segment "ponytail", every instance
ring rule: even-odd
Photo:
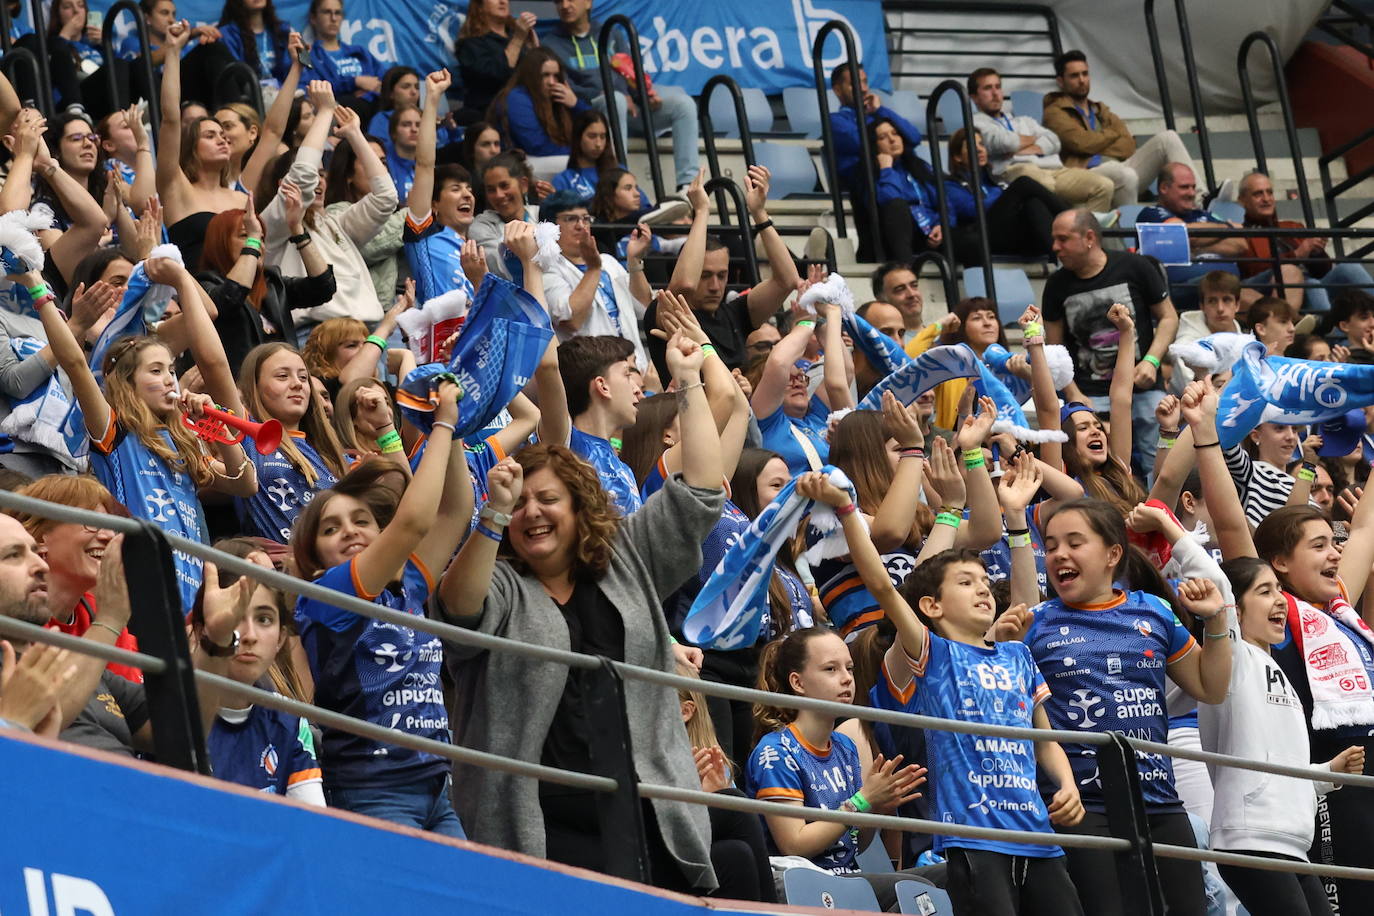
[[[831,635],[835,632],[825,627],[813,627],[794,631],[767,643],[759,655],[757,689],[788,696],[796,695],[790,684],[790,674],[803,670],[807,661],[809,640],[820,636]],[[753,708],[755,723],[755,742],[772,731],[781,729],[796,719],[798,710],[756,703]]]

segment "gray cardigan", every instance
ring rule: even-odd
[[[674,671],[669,630],[661,609],[663,598],[700,570],[702,542],[722,513],[724,491],[691,488],[676,474],[644,506],[621,523],[608,570],[597,586],[624,618],[626,663],[667,671]],[[565,666],[511,654],[446,644],[446,659],[458,682],[452,719],[456,744],[538,764],[570,670]],[[454,803],[471,840],[542,857],[545,853],[545,836],[537,780],[457,763],[453,781]],[[700,784],[674,689],[626,678],[626,705],[637,775],[641,781],[697,789]],[[528,643],[569,649],[569,634],[563,614],[534,577],[519,575],[507,562],[497,561],[481,614],[466,623],[476,630]],[[708,812],[701,806],[655,799],[652,803],[667,847],[693,886],[705,890],[717,887],[709,856],[710,834]]]

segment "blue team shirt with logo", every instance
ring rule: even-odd
[[[423,223],[416,223],[410,215],[406,216],[403,234],[403,245],[407,260],[416,283],[416,301],[422,303],[456,289],[461,289],[467,294],[471,303],[476,292],[461,266],[461,254],[465,241],[455,230],[440,223],[432,211]]]
[[[1011,578],[1011,551],[1004,522],[1002,536],[995,544],[979,552],[985,566],[989,580],[994,582]],[[1035,560],[1039,587],[1042,594],[1048,593],[1048,579],[1046,571],[1043,540],[1038,525],[1038,505],[1026,509],[1027,527],[1031,540],[1031,545]]]
[[[767,800],[802,801],[805,806],[834,810],[862,788],[862,770],[857,749],[851,739],[838,732],[833,732],[829,749],[823,753],[807,744],[792,724],[784,728],[764,736],[750,755],[747,771],[748,794],[756,799]],[[856,864],[859,829],[850,827],[825,852],[810,859],[813,863],[836,874],[846,874],[858,871]],[[770,833],[769,848],[776,852]]]
[[[234,499],[238,514],[247,534],[285,543],[289,542],[292,526],[296,518],[317,492],[332,487],[337,479],[302,433],[292,431],[291,436],[295,446],[318,476],[313,487],[280,449],[264,456],[251,447],[243,450],[256,468],[258,490],[252,497]]]
[[[623,516],[627,516],[640,508],[642,504],[639,487],[632,471],[619,457],[608,440],[583,432],[573,427],[569,437],[569,448],[597,471],[602,485],[611,497],[611,501]]]
[[[1117,592],[1114,599],[1098,607],[1070,607],[1057,598],[1038,605],[1026,641],[1052,695],[1045,705],[1052,728],[1070,731],[1119,731],[1136,738],[1161,743],[1168,741],[1165,690],[1166,666],[1194,651],[1198,644],[1179,621],[1166,601],[1145,592]],[[1170,758],[1137,752],[1137,764],[1146,808],[1158,810],[1180,806]],[[1092,746],[1064,743],[1085,807],[1096,812],[1105,809],[1095,750]]]
[[[416,630],[363,617],[314,599],[298,598],[295,615],[315,683],[315,703],[324,708],[424,738],[450,743],[441,679],[442,645],[438,638]],[[321,754],[330,788],[355,788],[412,784],[447,773],[450,764],[445,758],[357,736],[340,730],[324,728]],[[413,554],[405,565],[399,584],[369,596],[355,579],[352,561],[333,567],[316,579],[316,584],[421,618],[434,583],[428,572]]]
[[[207,544],[202,510],[194,481],[189,474],[175,470],[117,422],[115,412],[111,409],[109,427],[100,441],[91,436],[90,466],[95,476],[134,517],[152,522],[165,531]],[[190,612],[202,579],[203,560],[174,549],[173,560],[183,612]],[[175,451],[175,446],[167,429],[159,428],[156,433]]]
[[[807,413],[801,420],[790,417],[781,406],[770,415],[758,419],[763,448],[776,452],[787,463],[790,474],[795,475],[812,469],[806,451],[797,439],[798,435],[805,437],[817,454],[819,460],[823,463],[828,459],[829,444],[825,437],[829,409],[819,397],[812,396]]]
[[[1005,641],[986,648],[947,640],[927,630],[927,642],[920,663],[906,657],[913,676],[903,689],[897,689],[884,663],[884,686],[900,711],[972,723],[1025,728],[1033,727],[1033,708],[1047,699],[1050,693],[1025,644]],[[1042,833],[1053,833],[1037,781],[1034,741],[926,730],[925,739],[935,786],[933,805],[934,817],[942,822]],[[935,836],[936,851],[952,846],[987,850],[1008,855],[1048,858],[1063,854],[1059,847],[967,838]]]
[[[846,640],[863,629],[878,622],[884,615],[882,608],[865,586],[855,566],[846,558],[823,560],[816,565],[814,571],[821,602],[832,624]],[[900,587],[914,569],[915,555],[904,547],[882,555],[882,560],[894,587]]]
[[[313,736],[308,722],[297,716],[255,705],[249,710],[246,720],[235,723],[218,716],[206,739],[214,777],[267,793],[285,796],[293,788],[321,780],[321,771],[316,755]]]

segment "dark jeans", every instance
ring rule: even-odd
[[[1253,869],[1222,864],[1218,866],[1222,878],[1252,916],[1331,916],[1332,911],[1321,878],[1313,875],[1299,875]],[[1267,852],[1240,850],[1227,850],[1244,854],[1288,861],[1300,860]]]
[[[961,916],[1002,916],[1082,916],[1083,910],[1076,890],[1070,879],[1063,855],[1048,858],[1015,856],[986,850],[949,847],[947,851],[948,875],[946,887],[955,910]]]
[[[597,807],[597,795],[591,792],[561,792],[553,794],[545,792],[540,797],[546,837],[546,857],[550,860],[603,873],[608,872]],[[642,814],[648,850],[649,883],[662,889],[691,894],[699,891],[691,886],[665,844],[651,802],[645,798],[642,803]]]
[[[1319,797],[1315,839],[1308,856],[1311,862],[1369,868],[1374,866],[1374,790],[1345,785],[1339,790]],[[1367,881],[1327,878],[1325,882],[1333,908],[1342,915],[1374,913],[1374,885]],[[1349,738],[1335,739],[1317,733],[1312,738],[1312,756],[1314,761],[1328,760],[1347,747],[1362,744],[1366,750],[1366,775],[1370,775],[1374,762],[1374,738]]]
[[[1090,902],[1094,916],[1124,916],[1121,902],[1122,886],[1117,874],[1115,855],[1104,850],[1066,849],[1068,871],[1081,899]],[[1201,866],[1196,862],[1155,857],[1155,861],[1169,916],[1206,916],[1206,905]],[[1148,815],[1149,829],[1154,842],[1196,848],[1196,840],[1186,813],[1180,809],[1175,812]],[[1080,824],[1072,828],[1057,828],[1058,833],[1109,837],[1107,817],[1104,813],[1088,812]]]
[[[714,896],[726,899],[755,900],[768,903],[777,903],[776,894],[764,835],[763,820],[755,814],[711,807],[709,811],[712,835],[710,856],[720,886]],[[719,793],[743,797],[743,793],[733,788],[726,788]]]
[[[1055,216],[1069,207],[1062,199],[1026,175],[1012,182],[985,212],[990,252],[995,255],[1022,256],[1034,258],[1048,256],[1052,250],[1052,224]],[[982,257],[978,244],[976,220],[968,220],[954,227],[953,236],[956,258],[964,267],[981,265]]]
[[[329,806],[458,839],[467,839],[449,798],[447,777],[438,777],[410,785],[361,788],[335,788],[327,790]]]

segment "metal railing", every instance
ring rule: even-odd
[[[1331,165],[1346,156],[1351,151],[1374,139],[1374,127],[1319,156],[1318,162],[1320,178],[1323,190],[1323,198],[1328,222],[1333,229],[1347,229],[1374,213],[1374,204],[1367,204],[1344,216],[1339,214],[1339,203],[1343,196],[1374,175],[1374,164],[1338,182],[1332,180]],[[1345,255],[1344,246],[1341,235],[1333,234],[1337,252],[1341,256]],[[1367,245],[1358,250],[1365,254],[1372,249]]]
[[[911,264],[911,269],[919,277],[924,263],[931,263],[937,269],[944,291],[947,305],[959,302],[961,298],[959,294],[956,268],[939,252],[927,249],[914,255]]]
[[[645,75],[637,29],[629,16],[618,14],[605,19],[598,37],[597,54],[611,138],[618,161],[628,166],[629,160],[616,99],[610,48],[612,35],[617,27],[623,29],[628,40],[629,51],[636,74]],[[637,79],[634,90],[639,110],[639,117],[645,138],[655,203],[662,202],[666,195],[656,137],[652,128],[648,95],[645,79]]]
[[[229,99],[247,98],[260,116],[264,116],[266,111],[261,83],[255,71],[246,62],[235,60],[224,67],[216,77],[213,90],[217,103]],[[226,92],[226,87],[237,86]]]
[[[748,120],[745,102],[737,82],[727,74],[716,74],[709,79],[701,91],[698,103],[698,112],[702,137],[704,141],[709,174],[711,178],[725,177],[720,167],[713,121],[710,111],[710,103],[713,92],[723,86],[731,95],[743,154],[747,168],[756,164],[752,133]],[[716,190],[718,212],[725,213],[725,190]]]
[[[157,135],[161,120],[160,97],[151,56],[151,45],[145,16],[136,0],[118,0],[106,12],[102,30],[102,48],[107,84],[112,106],[117,110],[127,108],[128,102],[120,96],[115,64],[117,58],[113,44],[115,21],[121,13],[129,13],[133,18],[140,48],[139,63],[144,72],[149,94],[147,101],[151,125],[151,136]]]
[[[840,174],[830,119],[830,104],[824,62],[824,43],[831,33],[839,33],[846,50],[846,63],[851,87],[861,86],[861,65],[853,32],[847,23],[841,20],[830,20],[818,30],[812,48],[813,77],[817,96],[825,164],[838,236],[847,238],[843,198],[845,188]],[[849,188],[857,206],[861,197],[866,213],[874,260],[884,261],[884,248],[880,231],[873,155],[861,99],[855,115],[859,138],[859,161],[856,174],[857,186]]]
[[[974,146],[974,131],[972,107],[963,82],[952,79],[943,82],[933,90],[927,101],[926,124],[931,161],[930,166],[934,176],[943,237],[942,244],[948,265],[958,264],[955,251],[944,172],[941,162],[939,133],[936,128],[940,96],[948,92],[956,93],[960,101],[966,143],[971,150]],[[977,235],[987,298],[996,300],[995,278],[986,220],[985,203],[981,179],[981,170],[977,165],[976,156],[969,156],[969,160],[975,171],[970,182],[974,199]]]
[[[1053,80],[1053,61],[1063,50],[1057,15],[1049,5],[1002,2],[960,2],[956,0],[883,0],[884,13],[952,14],[959,17],[978,16],[983,25],[973,26],[956,25],[933,15],[923,15],[914,23],[887,24],[889,58],[896,60],[890,71],[893,79],[909,77],[964,80],[972,68],[905,70],[900,59],[909,54],[924,64],[934,65],[943,57],[970,57],[976,54],[959,47],[966,41],[975,42],[986,37],[1000,40],[1043,41],[1049,45],[1047,50],[1007,50],[988,54],[1000,61],[1043,61],[1048,65],[1045,71],[1029,72],[1004,71],[1003,78]],[[987,24],[985,17],[1005,17],[1024,18],[1028,16],[1042,18],[1046,24],[1042,30]],[[919,39],[927,36],[935,39],[944,47],[928,48],[906,48],[907,38]]]
[[[1306,226],[1313,226],[1315,222],[1298,133],[1294,120],[1283,69],[1281,53],[1273,37],[1263,30],[1257,30],[1247,35],[1240,44],[1237,54],[1237,72],[1245,107],[1248,126],[1258,171],[1268,174],[1268,163],[1259,122],[1258,107],[1253,96],[1248,63],[1251,49],[1257,41],[1267,50],[1284,123],[1284,128]]]
[[[637,831],[639,798],[656,798],[742,811],[873,828],[1107,851],[1115,855],[1124,911],[1131,916],[1163,916],[1163,899],[1154,861],[1156,857],[1216,862],[1286,872],[1374,881],[1374,869],[1300,863],[1151,843],[1135,755],[1144,752],[1320,782],[1374,789],[1373,777],[1258,761],[1127,738],[1123,734],[1010,727],[931,717],[795,696],[784,696],[508,639],[391,609],[290,576],[155,528],[150,524],[0,491],[0,508],[125,533],[126,567],[160,574],[126,577],[134,616],[129,625],[143,648],[136,653],[0,616],[0,635],[71,649],[144,670],[152,730],[161,762],[202,771],[207,766],[202,735],[180,723],[199,719],[193,679],[225,694],[306,718],[325,726],[456,761],[608,795],[611,802],[597,806],[604,822],[615,816],[615,831],[603,830],[602,842],[622,844],[608,853],[609,874],[643,881],[647,875],[642,827]],[[620,707],[618,716],[597,717],[624,723],[623,680],[635,680],[732,699],[908,727],[1035,741],[1055,741],[1095,747],[1111,837],[1013,831],[900,817],[791,806],[675,786],[639,782],[634,775],[627,732],[612,754],[593,755],[593,770],[603,766],[614,772],[578,773],[409,735],[203,671],[191,672],[171,555],[173,548],[216,563],[220,568],[297,595],[324,601],[347,612],[431,634],[447,641],[488,651],[507,652],[608,676],[602,682]],[[182,637],[155,652],[156,618]],[[165,741],[187,741],[185,752],[164,754]],[[156,604],[144,605],[152,581],[163,597]],[[154,694],[180,696],[180,712]],[[139,546],[161,552],[160,558],[139,554]]]
[[[1345,0],[1332,0],[1325,14],[1314,23],[1313,28],[1320,31],[1374,59],[1374,19],[1364,10]],[[1357,34],[1359,29],[1363,29],[1363,37]]]
[[[5,59],[9,59],[11,54],[16,55],[5,71],[13,83],[12,70],[13,62],[28,60],[31,67],[35,69],[35,97],[29,101],[46,117],[52,117],[52,90],[49,61],[47,57],[47,41],[40,3],[35,0],[29,0],[29,7],[39,53],[35,54],[24,48],[14,48],[11,36],[13,22],[7,3],[0,3],[0,49],[3,49]],[[22,3],[19,11],[24,12]],[[0,60],[0,66],[4,66],[4,62]]]
[[[20,84],[14,72],[17,64],[26,64],[29,70],[40,97],[30,100],[37,109],[44,113],[45,117],[50,116],[51,96],[42,92],[43,78],[42,70],[36,57],[28,48],[12,47],[0,57],[0,69],[17,89]],[[0,4],[2,10],[4,4]]]
[[[1189,227],[1188,237],[1209,238],[1260,238],[1277,239],[1330,238],[1337,250],[1335,257],[1278,257],[1262,258],[1249,256],[1221,257],[1214,259],[1218,265],[1251,263],[1313,265],[1329,263],[1357,263],[1374,268],[1374,231],[1346,226],[1318,227],[1218,227]],[[1356,283],[1328,284],[1311,280],[1301,283],[1282,283],[1276,270],[1272,283],[1287,288],[1311,288],[1319,286],[1328,289],[1350,288],[1371,288],[1368,284]],[[1128,228],[1112,228],[1103,231],[1103,237],[1130,240],[1136,237],[1136,230]],[[1349,256],[1342,254],[1345,240],[1364,241],[1363,245]],[[1242,283],[1249,284],[1251,280],[1247,279]],[[1373,206],[1361,210],[1372,210]]]
[[[1173,0],[1179,31],[1180,48],[1184,63],[1192,112],[1198,139],[1207,190],[1213,193],[1219,188],[1215,178],[1210,140],[1205,121],[1205,113],[1186,10],[1186,0]],[[1164,55],[1159,36],[1154,8],[1156,0],[1145,0],[1144,14],[1163,115],[1168,129],[1177,131],[1171,93],[1169,88]]]

